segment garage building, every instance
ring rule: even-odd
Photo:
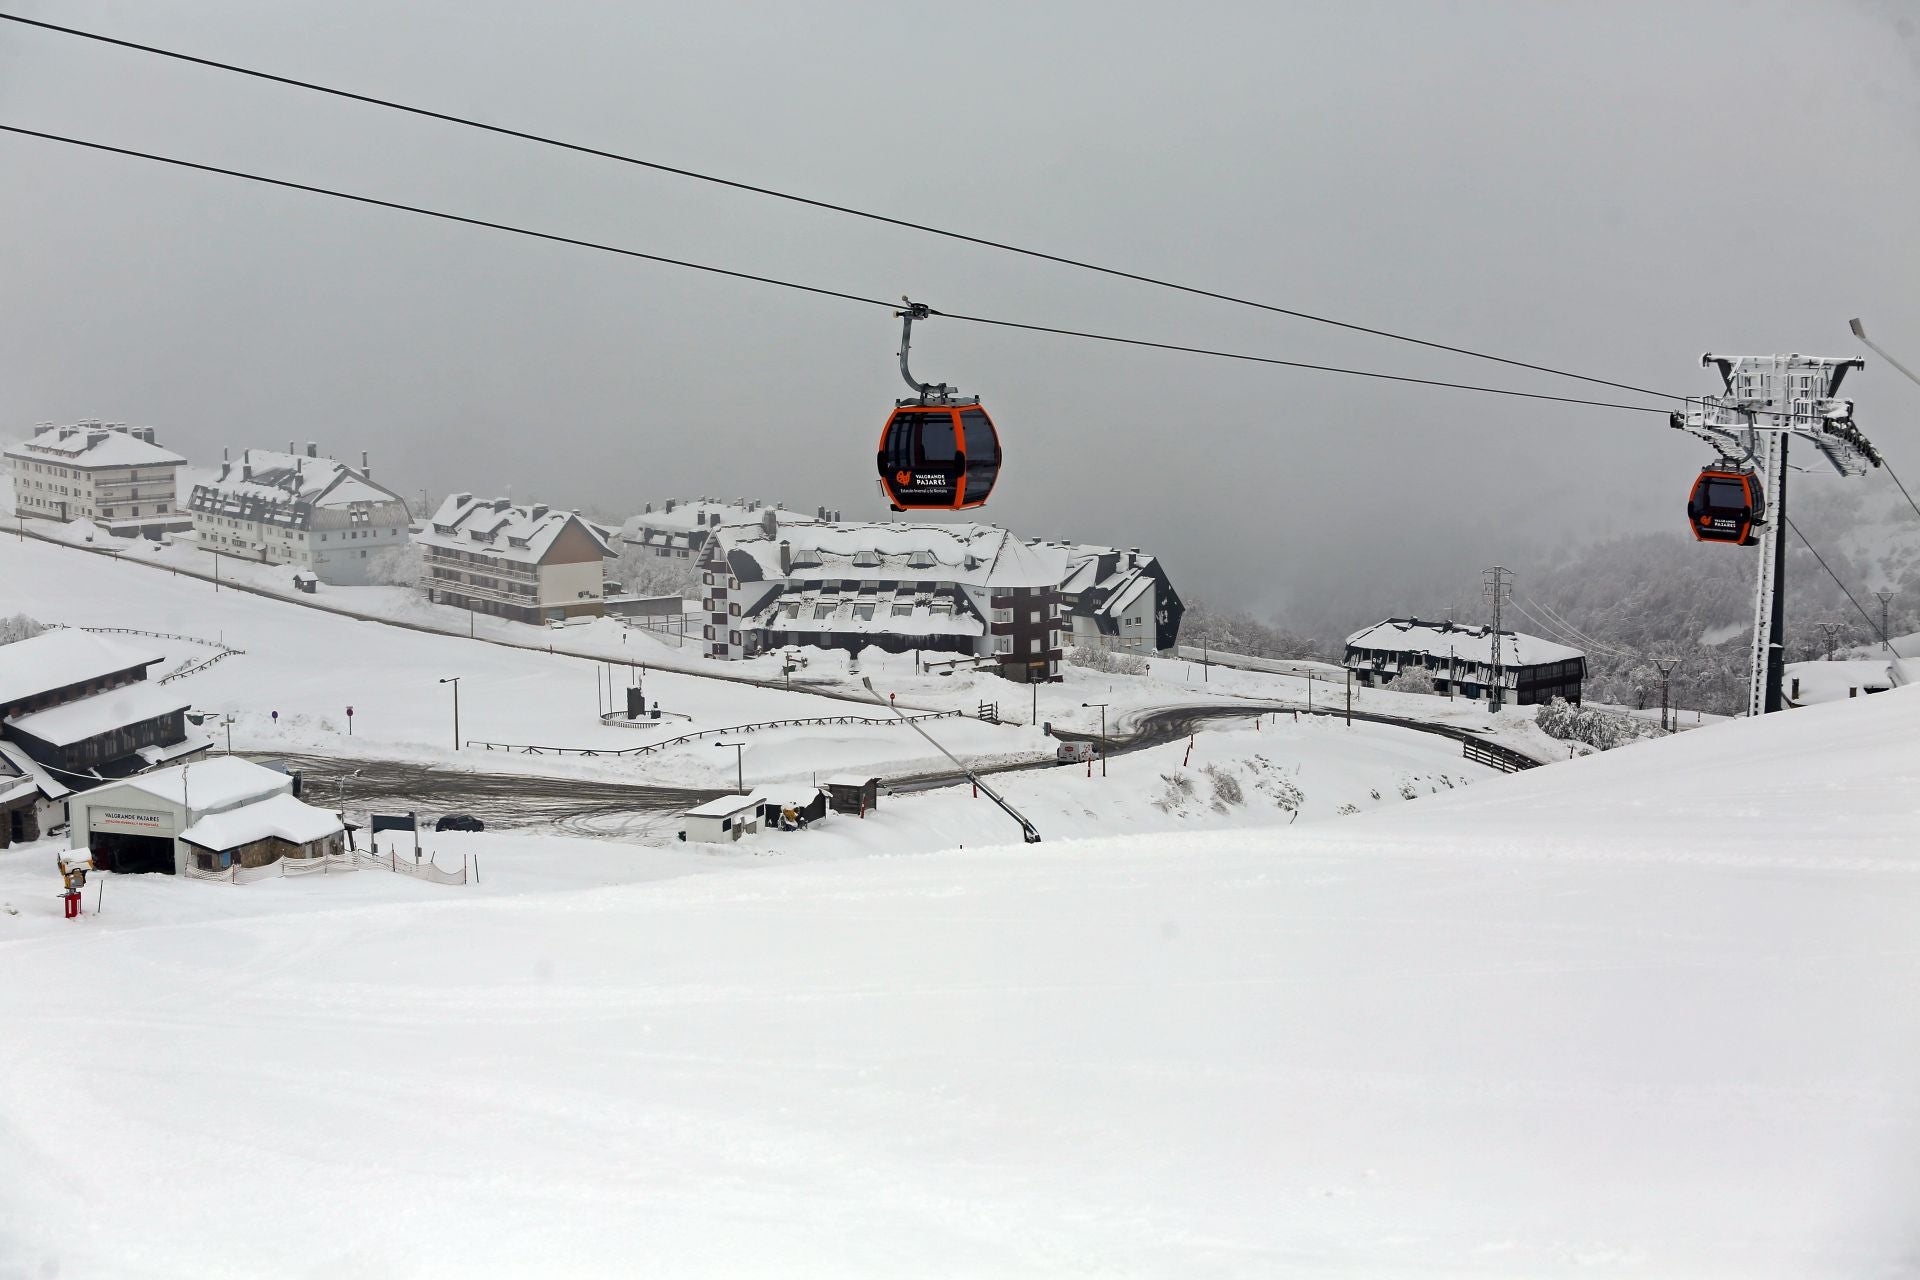
[[[221,757],[199,763],[158,770],[76,794],[69,800],[72,848],[88,850],[96,869],[131,873],[179,874],[188,867],[216,871],[234,865],[261,866],[284,857],[310,857],[339,851],[346,829],[336,813],[303,804],[292,796],[293,780],[287,775],[236,757]]]

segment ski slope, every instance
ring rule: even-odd
[[[1920,694],[1898,692],[1703,730],[1355,815],[1256,831],[1193,832],[899,856],[696,860],[707,874],[667,875],[655,854],[628,884],[560,871],[542,888],[536,849],[561,862],[581,841],[528,841],[507,889],[311,909],[317,879],[243,887],[114,879],[147,923],[103,928],[107,916],[1,934],[0,1273],[73,1276],[474,1275],[1885,1276],[1913,1273],[1920,1177]]]

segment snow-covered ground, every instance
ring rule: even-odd
[[[59,1276],[672,1274],[721,1275],[1893,1276],[1913,1273],[1920,1167],[1920,693],[1896,692],[1692,733],[1360,813],[1245,831],[1188,831],[889,857],[646,849],[576,840],[467,837],[489,867],[478,888],[436,888],[376,874],[235,886],[114,877],[102,916],[52,919],[52,884],[0,920],[0,1273]],[[1062,796],[1099,786],[1054,770]],[[1338,786],[1300,773],[1309,800]],[[0,855],[45,862],[45,844]]]
[[[245,651],[171,686],[192,699],[195,709],[231,714],[234,749],[394,758],[497,771],[520,770],[707,786],[729,786],[735,779],[735,754],[705,739],[662,753],[627,758],[535,756],[471,749],[453,754],[453,687],[440,680],[459,676],[460,740],[617,750],[694,731],[784,719],[857,716],[886,718],[886,709],[800,691],[788,692],[466,640],[359,621],[40,542],[0,536],[0,616],[23,611],[45,623],[126,628],[190,636]],[[749,781],[879,765],[894,769],[950,767],[911,729],[891,724],[814,726],[757,732],[745,738]],[[942,719],[938,734],[943,746],[983,764],[1049,753],[1053,745],[1032,728]],[[641,680],[647,700],[685,717],[639,728],[602,725],[599,710],[623,704],[628,681]],[[120,638],[164,656],[156,675],[218,652],[210,645],[129,635]],[[207,726],[224,746],[228,726],[221,719]]]

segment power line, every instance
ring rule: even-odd
[[[1915,511],[1916,516],[1920,516],[1920,503],[1916,503],[1913,497],[1890,466],[1883,457],[1881,461],[1882,467],[1897,486],[1903,497]]]
[[[1813,545],[1789,518],[1786,524],[1813,555],[1820,566],[1837,585],[1863,619],[1871,630],[1878,634],[1882,642],[1891,648],[1890,641],[1885,633],[1864,609],[1847,586],[1831,568]]]
[[[1113,277],[1350,331],[1514,367],[1684,403],[1696,399],[1459,346],[1286,307],[849,206],[480,120],[76,28],[0,11],[0,20],[443,122],[724,187]]]
[[[897,303],[840,290],[711,265],[310,184],[1,123],[0,132],[8,133],[393,210],[568,245],[806,293],[892,309]],[[1580,405],[1665,416],[1665,409],[1349,368],[993,318],[931,310],[931,314],[970,323],[1152,349],[1398,383],[1452,389],[1531,400]]]

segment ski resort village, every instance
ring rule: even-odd
[[[0,419],[0,1279],[551,1276],[1920,1278],[1920,483],[1920,261],[1904,251],[1920,186],[1915,24],[1894,5],[1687,9],[1214,6],[1202,11],[1026,8],[461,7],[83,3],[2,13]],[[1753,153],[1796,156],[1776,192]]]

